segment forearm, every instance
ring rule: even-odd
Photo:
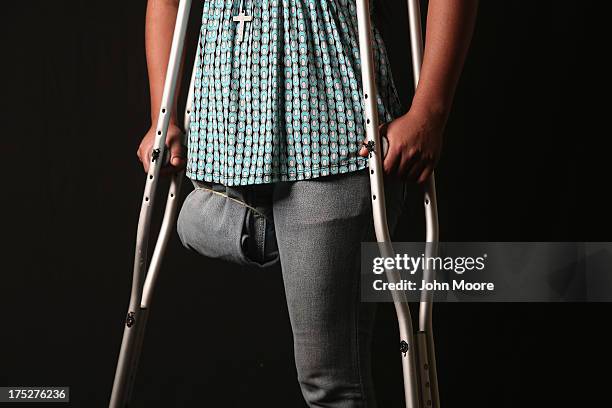
[[[451,107],[457,83],[459,79],[472,35],[479,0],[430,0],[427,15],[427,24],[422,68],[418,86],[413,99],[412,109],[420,110],[446,117]]]
[[[176,19],[178,7],[178,0],[148,0],[146,13],[145,36],[145,43],[148,75],[150,88],[151,112],[152,125],[155,126],[159,113],[163,91]],[[176,103],[178,92],[178,88],[172,105],[170,109],[171,114],[170,121],[171,124],[177,124]],[[181,72],[182,70],[182,60],[181,62]]]

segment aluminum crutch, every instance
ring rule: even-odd
[[[439,399],[432,327],[432,293],[422,292],[419,313],[419,330],[415,339],[413,335],[412,319],[405,293],[397,291],[392,291],[393,300],[398,320],[400,336],[400,351],[405,354],[402,359],[405,399],[407,408],[439,407]],[[387,224],[382,164],[385,153],[379,156],[376,146],[383,146],[378,130],[379,122],[376,98],[377,94],[373,62],[369,0],[356,0],[357,10],[363,91],[366,131],[368,142],[371,196],[376,237],[382,257],[395,257]],[[433,172],[425,185],[424,198],[426,225],[426,257],[432,257],[437,253],[438,239],[438,222],[435,183]],[[418,0],[408,0],[408,11],[415,89],[419,79],[423,51],[420,7]],[[397,283],[402,279],[396,269],[386,271],[387,281]],[[425,269],[423,279],[428,282],[433,281],[435,270]]]
[[[179,194],[185,170],[173,174],[171,180],[162,224],[148,270],[146,264],[151,221],[160,169],[163,165],[166,154],[165,144],[171,113],[172,102],[177,91],[178,77],[183,54],[183,48],[192,0],[181,0],[179,4],[159,114],[156,126],[156,134],[151,161],[147,175],[137,231],[135,257],[131,295],[109,406],[111,408],[123,408],[129,406],[139,359],[141,353],[148,313],[155,282],[161,266],[161,262],[176,220]],[[185,115],[185,131],[189,132],[189,119],[192,108],[191,104],[193,92],[197,57],[192,72],[187,105]]]

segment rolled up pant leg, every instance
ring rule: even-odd
[[[277,264],[279,260],[272,215],[272,202],[273,184],[237,186],[231,187],[216,183],[201,182],[192,180],[195,188],[186,198],[181,208],[177,221],[177,232],[184,247],[209,258],[219,259],[247,267],[267,268]]]
[[[284,284],[294,340],[294,350],[298,377],[303,395],[310,407],[351,408],[376,406],[370,367],[370,343],[376,303],[360,303],[360,242],[375,240],[373,224],[368,170],[359,171],[294,182],[277,184],[274,193],[273,213]],[[402,207],[405,186],[402,182],[385,180],[389,228],[394,229]]]

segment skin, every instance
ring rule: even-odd
[[[424,183],[432,173],[440,158],[444,130],[472,34],[479,0],[429,0],[423,60],[420,79],[411,107],[407,113],[388,123],[381,124],[379,128],[381,135],[386,135],[389,141],[389,149],[382,164],[385,176]],[[148,172],[155,137],[155,133],[178,6],[178,0],[148,0],[145,27],[145,43],[151,98],[152,125],[143,138],[136,154],[143,164],[144,171]],[[182,132],[177,120],[175,99],[166,141],[170,154],[170,162],[159,171],[162,176],[184,169],[186,162],[186,149],[182,142]],[[369,155],[363,146],[359,153],[363,158]]]
[[[147,4],[145,27],[145,47],[150,87],[151,105],[151,127],[144,136],[137,151],[137,155],[143,165],[144,171],[148,173],[155,138],[155,134],[167,68],[178,7],[178,0],[149,0]],[[185,167],[186,161],[186,149],[182,142],[183,133],[177,121],[176,97],[171,112],[170,123],[166,140],[166,145],[170,154],[170,162],[160,169],[160,175],[164,176],[179,171]]]
[[[389,142],[389,148],[383,162],[383,171],[386,176],[415,181],[420,184],[424,183],[432,173],[440,158],[444,129],[451,107],[455,91],[471,39],[478,6],[478,0],[429,0],[423,60],[419,82],[409,112],[388,123],[379,125],[381,136],[386,135]],[[368,150],[363,146],[358,153],[363,157],[368,157]]]

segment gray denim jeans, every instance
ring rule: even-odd
[[[187,197],[181,209],[177,224],[177,231],[184,246],[203,255],[258,268],[265,268],[280,262],[293,336],[295,359],[299,382],[304,398],[310,407],[348,408],[376,407],[370,364],[370,346],[376,303],[360,303],[360,245],[362,241],[376,241],[371,208],[369,173],[367,168],[359,171],[289,182],[228,187],[220,184],[192,181],[196,188]],[[400,180],[385,179],[387,218],[390,231],[394,231],[405,204],[408,186]]]

